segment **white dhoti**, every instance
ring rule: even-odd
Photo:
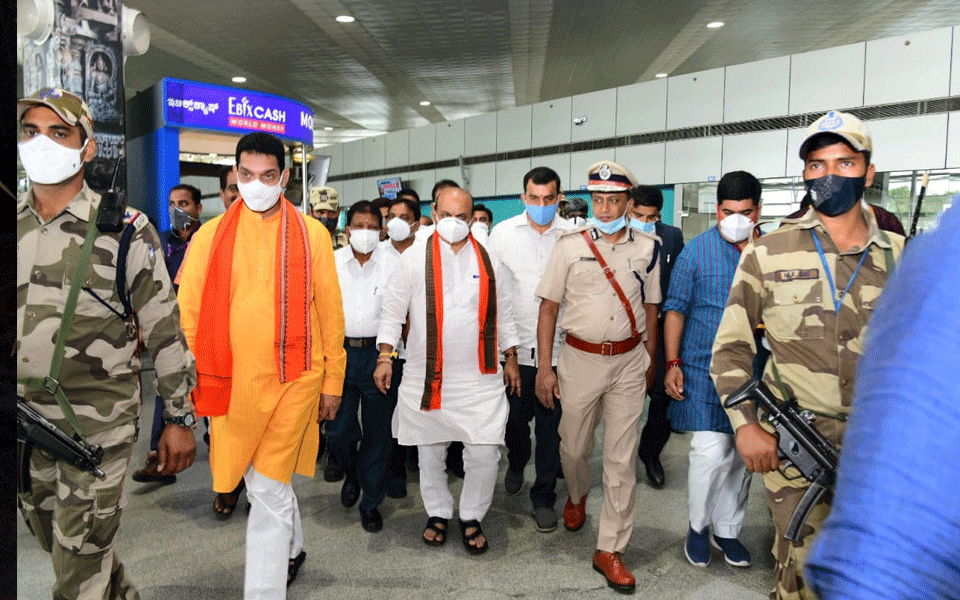
[[[302,551],[304,540],[299,507],[292,486],[270,478],[258,472],[251,465],[244,475],[248,498],[251,504],[251,508],[247,523],[244,595],[244,600],[285,600],[287,587],[288,559],[293,559]]]
[[[749,491],[750,475],[736,449],[734,435],[709,431],[695,431],[692,435],[689,457],[688,487],[689,519],[693,531],[702,532],[705,527],[712,526],[712,532],[719,538],[737,538],[743,523]]]
[[[498,474],[500,454],[499,446],[495,445],[466,443],[464,447],[463,455],[464,467],[464,481],[459,503],[459,518],[463,521],[476,520],[481,522],[491,504]],[[454,499],[448,487],[445,460],[449,442],[433,444],[419,445],[420,488],[425,510],[428,516],[449,519],[453,516]]]

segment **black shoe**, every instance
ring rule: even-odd
[[[665,484],[665,476],[662,464],[658,457],[647,459],[643,459],[647,478],[651,485],[656,489],[662,489]]]
[[[349,508],[355,505],[359,498],[360,494],[360,488],[357,482],[348,480],[346,480],[343,485],[341,491],[341,502],[343,506]]]
[[[360,511],[361,521],[363,529],[369,532],[377,532],[381,530],[383,526],[383,520],[381,515],[377,508],[374,508],[369,511],[364,511],[361,507]]]
[[[341,481],[344,477],[344,472],[342,468],[328,456],[327,464],[324,469],[324,480],[328,482],[334,482]]]
[[[403,478],[392,478],[387,481],[385,488],[386,496],[397,499],[405,498],[407,495],[407,489],[406,480]]]

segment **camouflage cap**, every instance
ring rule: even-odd
[[[81,125],[88,138],[93,138],[93,121],[89,108],[83,99],[74,93],[58,88],[45,88],[28,97],[17,100],[17,120],[21,120],[25,112],[32,106],[45,106],[51,109],[62,119],[71,126]]]
[[[825,134],[833,134],[842,138],[855,150],[859,152],[865,151],[872,153],[872,139],[864,123],[854,115],[845,112],[835,111],[830,111],[818,119],[807,128],[804,139],[800,146],[800,158],[805,160],[809,146],[816,137]]]
[[[638,185],[639,183],[635,176],[625,167],[613,161],[599,161],[587,168],[588,180],[587,190],[601,192],[627,192],[630,188]]]
[[[337,211],[339,208],[339,193],[335,188],[326,186],[314,187],[310,189],[310,205],[312,210],[324,210]]]

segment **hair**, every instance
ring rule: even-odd
[[[628,197],[633,204],[639,206],[647,206],[656,208],[658,212],[662,210],[663,206],[664,200],[661,190],[655,186],[643,185],[639,185],[630,189],[628,193]]]
[[[717,205],[726,200],[739,200],[752,199],[754,206],[760,205],[760,201],[762,188],[758,179],[751,174],[745,171],[735,171],[725,174],[718,183],[717,192]]]
[[[245,135],[238,141],[236,151],[236,162],[238,167],[241,154],[245,152],[273,156],[277,159],[278,168],[282,171],[285,167],[285,147],[282,141],[275,136],[264,132],[256,132]]]
[[[492,211],[482,203],[477,203],[473,205],[471,213],[478,211],[482,211],[482,212],[486,213],[489,218],[491,225],[494,220]]]
[[[805,152],[803,157],[804,161],[809,153],[838,143],[842,143],[853,151],[864,154],[866,164],[869,165],[871,160],[871,152],[867,150],[859,151],[852,147],[850,143],[844,138],[836,133],[828,132],[816,134],[806,145]]]
[[[219,183],[221,192],[227,188],[227,182],[228,176],[234,167],[231,165],[225,165],[220,169],[219,174]]]
[[[390,202],[389,208],[402,203],[408,207],[414,216],[417,222],[422,217],[420,203],[407,198],[398,197]]]
[[[201,191],[196,187],[192,185],[186,184],[180,184],[171,188],[171,193],[176,190],[185,190],[189,192],[195,205],[199,205],[201,201],[202,195]]]
[[[355,214],[368,214],[374,217],[378,223],[378,228],[382,228],[383,224],[382,219],[382,215],[378,207],[375,206],[373,201],[361,200],[350,206],[347,213],[346,224],[349,227]]]
[[[539,166],[534,168],[525,174],[523,180],[523,189],[525,194],[528,182],[532,180],[535,185],[545,185],[551,182],[556,182],[556,189],[558,193],[562,190],[560,176],[551,168],[543,166]]]
[[[439,181],[433,186],[431,194],[431,202],[436,202],[437,192],[442,189],[451,187],[456,188],[460,187],[458,183],[450,179],[444,179]]]
[[[569,215],[570,212],[583,212],[585,215],[589,213],[587,201],[578,196],[572,196],[567,199],[566,211]]]
[[[402,196],[412,196],[418,202],[420,202],[420,198],[418,194],[414,189],[405,187],[400,189],[397,195],[398,198]]]
[[[377,211],[381,211],[382,208],[388,208],[393,200],[383,197],[379,197],[370,202],[371,204]]]

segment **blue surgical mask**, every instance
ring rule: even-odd
[[[543,206],[528,204],[526,204],[526,211],[535,224],[542,226],[545,226],[552,222],[559,206],[555,203]]]
[[[630,218],[630,227],[644,233],[655,235],[655,222],[644,222],[634,218]]]
[[[618,232],[626,226],[626,220],[624,215],[620,215],[622,216],[610,222],[603,222],[593,217],[589,219],[590,224],[597,228],[603,233],[607,235],[612,235]]]

